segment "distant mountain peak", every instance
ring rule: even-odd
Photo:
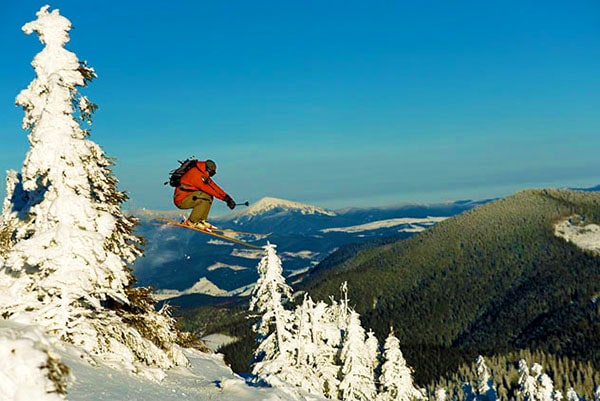
[[[270,212],[297,212],[306,215],[319,215],[336,216],[336,213],[330,210],[315,206],[298,202],[271,197],[266,197],[261,199],[244,210],[234,213],[238,216],[252,216],[264,214]]]

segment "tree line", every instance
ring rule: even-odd
[[[249,311],[254,319],[255,347],[250,365],[254,380],[274,386],[293,386],[304,391],[334,400],[422,400],[427,399],[439,401],[456,400],[477,400],[482,401],[509,400],[523,401],[600,400],[600,374],[589,363],[575,362],[565,357],[559,358],[542,353],[525,351],[485,358],[479,355],[471,365],[464,364],[455,373],[443,376],[423,387],[419,387],[413,380],[413,370],[407,363],[400,348],[400,341],[392,328],[383,343],[379,343],[373,331],[364,329],[359,314],[350,306],[347,284],[343,282],[339,290],[340,300],[329,297],[329,302],[311,300],[309,293],[294,294],[282,275],[281,261],[276,254],[275,245],[266,246],[266,254],[258,265],[259,278],[249,302]]]

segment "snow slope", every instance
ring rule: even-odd
[[[205,354],[192,350],[186,350],[186,354],[192,365],[188,368],[177,368],[168,372],[166,378],[160,383],[155,382],[104,366],[93,367],[78,360],[78,356],[71,351],[65,353],[65,362],[72,367],[76,381],[68,391],[68,400],[95,401],[113,401],[118,400],[141,401],[219,400],[223,401],[254,400],[268,400],[319,399],[315,398],[295,397],[278,389],[250,386],[239,376],[233,373],[224,363],[220,355],[212,354]]]
[[[577,246],[582,249],[590,251],[600,256],[600,226],[596,224],[584,224],[579,216],[572,216],[569,218],[560,222],[555,225],[555,235],[564,239],[568,242],[572,242]]]
[[[399,218],[376,221],[364,224],[346,227],[342,227],[323,229],[320,231],[324,233],[333,232],[358,233],[358,232],[375,230],[400,226],[405,226],[398,229],[399,232],[419,232],[425,230],[426,228],[446,219],[448,217],[429,217],[425,218]]]
[[[49,359],[58,357],[50,351],[52,347],[49,340],[45,338],[41,330],[33,327],[21,326],[15,323],[0,319],[0,401],[28,401],[33,400],[48,401],[63,400],[62,395],[56,392],[57,388],[56,384],[50,378],[51,372],[46,366]]]
[[[19,325],[0,319],[0,401],[58,401],[66,399],[71,401],[159,401],[208,400],[231,401],[246,400],[250,401],[285,400],[324,400],[324,398],[305,394],[294,388],[277,389],[249,384],[224,364],[221,354],[207,354],[191,349],[183,350],[190,363],[190,367],[177,367],[167,371],[166,377],[161,382],[138,376],[116,366],[110,366],[92,358],[81,349],[74,346],[62,343],[53,338],[44,336],[40,330],[32,326]],[[68,383],[66,398],[61,394],[46,391],[55,389],[43,366],[49,354],[57,358],[70,369],[70,374],[66,378]]]

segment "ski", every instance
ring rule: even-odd
[[[230,229],[223,229],[215,227],[210,231],[212,232],[225,233],[238,235],[242,235],[258,237],[267,237],[272,234],[270,233],[257,233],[253,232],[241,231]],[[161,221],[163,222],[176,223],[178,223],[172,220],[160,217],[156,217],[156,219]],[[180,223],[178,224],[182,224],[186,225],[184,223]],[[186,227],[188,227],[187,224]]]
[[[240,231],[229,229],[223,229],[215,228],[211,230],[217,232],[244,235],[258,237],[266,237],[270,235],[272,233],[262,234],[252,232]]]
[[[156,217],[156,219],[168,224],[185,228],[200,232],[206,234],[210,235],[214,237],[229,241],[252,248],[260,249],[263,247],[261,246],[249,243],[227,235],[220,233],[227,231],[225,230],[215,229],[210,231],[190,226],[183,223],[159,217]],[[241,232],[237,232],[233,230],[229,230],[230,232],[235,233],[243,233]],[[248,234],[257,235],[253,233],[246,233]]]

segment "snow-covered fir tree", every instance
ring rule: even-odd
[[[530,371],[527,363],[524,359],[520,359],[518,364],[519,378],[518,385],[519,383],[519,393],[524,401],[531,401],[535,400],[536,392],[536,382],[535,378],[530,375]]]
[[[567,392],[567,393],[566,397],[568,401],[580,401],[580,399],[576,391],[572,388],[570,388]]]
[[[265,248],[265,255],[258,264],[259,278],[252,294],[249,309],[259,318],[254,327],[258,344],[254,354],[253,373],[258,379],[275,386],[293,385],[315,395],[321,395],[333,400],[351,401],[362,400],[424,400],[424,392],[413,385],[411,370],[406,364],[399,347],[399,341],[392,333],[386,343],[382,373],[379,380],[383,382],[381,394],[377,395],[376,368],[379,364],[379,342],[371,330],[367,335],[361,325],[359,314],[349,306],[347,283],[342,283],[340,290],[340,301],[331,298],[331,305],[321,301],[315,303],[308,294],[304,295],[302,303],[290,311],[285,307],[291,305],[292,289],[285,282],[281,261],[277,255],[275,245],[269,243]]]
[[[291,288],[287,285],[283,276],[283,271],[280,260],[276,252],[276,245],[269,243],[265,248],[266,254],[258,264],[259,277],[253,290],[249,308],[258,315],[259,319],[254,327],[257,337],[258,346],[254,353],[253,374],[258,378],[275,386],[281,380],[296,384],[300,380],[297,376],[296,367],[297,340],[293,331],[293,313],[285,308],[284,304],[292,298]]]
[[[524,359],[519,360],[519,396],[525,401],[559,401],[563,399],[563,394],[559,391],[554,391],[554,386],[553,382],[549,376],[543,372],[542,366],[535,362],[530,369]],[[567,399],[574,401],[579,401],[579,396],[572,388],[567,391]]]
[[[339,387],[339,374],[340,370],[339,359],[339,353],[341,348],[342,334],[338,324],[339,321],[337,313],[339,311],[338,304],[332,300],[331,306],[322,301],[317,302],[314,306],[311,312],[312,330],[315,354],[314,359],[314,365],[313,369],[320,382],[322,394],[329,398],[333,399],[337,398]]]
[[[475,360],[475,385],[469,382],[464,382],[462,388],[465,401],[497,401],[497,396],[496,391],[484,358],[480,355]],[[525,377],[524,380],[528,380]]]
[[[437,388],[435,391],[434,400],[437,401],[448,401],[448,393],[446,389],[442,388]]]
[[[24,109],[23,128],[27,130],[30,147],[20,173],[9,171],[7,178],[7,193],[0,222],[1,253],[0,258],[0,314],[2,318],[43,327],[46,332],[83,348],[93,355],[100,355],[125,364],[135,371],[145,366],[168,368],[176,364],[186,364],[187,360],[176,343],[182,336],[166,310],[156,313],[149,289],[133,287],[134,281],[130,266],[141,253],[141,239],[132,233],[137,220],[123,215],[121,205],[127,198],[126,194],[117,190],[117,180],[111,172],[112,161],[97,144],[89,140],[89,126],[95,105],[79,93],[78,88],[85,87],[96,75],[95,71],[63,46],[69,41],[70,21],[61,15],[58,10],[49,11],[46,5],[37,14],[37,19],[24,25],[23,29],[26,34],[36,33],[45,48],[31,62],[37,77],[17,96],[16,103]]]
[[[366,335],[366,339],[365,344],[369,353],[371,359],[375,374],[377,375],[380,363],[380,346],[379,341],[375,335],[375,333],[370,329]]]
[[[377,399],[379,401],[404,401],[424,399],[424,395],[420,390],[416,388],[413,382],[411,369],[406,363],[400,348],[400,341],[394,334],[393,328],[384,343],[383,354],[383,363],[381,367],[381,373],[379,377],[379,393]],[[445,397],[445,391],[439,394],[440,397]]]
[[[485,359],[480,355],[475,359],[477,378],[476,389],[478,394],[486,394],[490,390],[492,383],[491,383],[489,371],[485,363]]]
[[[536,387],[537,399],[541,401],[550,401],[554,399],[554,395],[553,382],[547,374],[542,373],[542,366],[539,364],[534,364],[532,370],[536,375]]]
[[[374,400],[376,396],[376,392],[373,361],[372,356],[366,344],[366,339],[365,332],[361,325],[359,314],[351,309],[348,316],[348,326],[347,330],[344,334],[343,343],[341,354],[341,375],[342,377],[339,388],[340,398],[345,401],[370,401]]]
[[[485,363],[485,359],[481,355],[476,358],[475,364],[476,366],[476,384],[475,388],[476,394],[476,399],[483,401],[496,401],[497,397],[496,391],[488,368]]]
[[[295,365],[297,372],[296,382],[294,384],[314,394],[323,394],[323,389],[322,376],[320,372],[321,365],[316,361],[320,359],[318,353],[322,350],[320,336],[323,308],[317,308],[317,304],[312,300],[308,294],[305,294],[303,301],[296,309],[294,313],[294,322],[296,340]]]

